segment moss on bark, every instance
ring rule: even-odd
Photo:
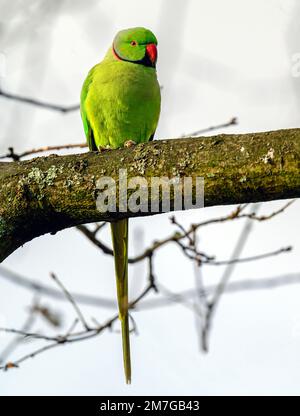
[[[103,214],[96,209],[97,179],[107,176],[117,180],[120,168],[127,168],[128,179],[137,176],[143,176],[150,185],[151,177],[203,177],[205,181],[205,206],[232,204],[300,197],[300,129],[291,129],[251,134],[231,135],[220,135],[211,137],[162,140],[127,148],[101,153],[90,153],[75,155],[41,157],[22,162],[0,163],[0,262],[17,248],[33,238],[49,232],[54,233],[62,229],[79,224],[104,220],[110,221],[127,216],[151,215],[151,213],[119,213]],[[174,208],[172,199],[170,209]]]

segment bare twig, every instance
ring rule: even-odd
[[[28,150],[20,153],[16,153],[13,147],[9,147],[7,153],[3,155],[0,155],[0,159],[11,159],[14,161],[18,161],[22,159],[27,156],[33,155],[46,152],[64,150],[78,148],[87,148],[87,143],[73,143],[71,144],[57,145],[49,146],[45,146]],[[200,134],[212,131],[217,129],[226,127],[237,124],[237,118],[232,118],[229,122],[204,129],[198,131],[188,135],[184,135],[181,137],[191,137]],[[66,112],[76,110],[77,108],[76,106],[72,107],[64,107],[54,106],[61,110],[58,111]],[[0,89],[0,96],[7,96],[2,93]],[[53,109],[55,108],[48,106],[45,108]],[[35,104],[38,105],[37,103],[35,100]]]
[[[71,149],[78,148],[86,148],[88,143],[72,143],[74,144],[69,144],[49,146],[45,146],[28,150],[20,153],[16,153],[13,147],[9,147],[7,153],[3,155],[0,155],[0,159],[11,159],[14,161],[18,161],[22,159],[27,156],[33,155],[50,151],[55,151]],[[204,129],[198,131],[188,135],[184,135],[181,137],[189,137],[193,136],[207,132],[237,124],[237,118],[232,118],[229,122]],[[58,110],[64,112],[73,111],[77,109],[77,106],[69,107],[64,107],[54,106],[61,110]],[[53,109],[55,108],[51,108],[48,104],[46,108]],[[0,91],[0,95],[4,96],[4,94]]]
[[[76,228],[82,233],[97,247],[102,250],[103,253],[106,254],[113,256],[113,250],[105,245],[105,244],[96,237],[96,232],[94,231],[88,230],[90,229],[86,226],[82,225],[78,225]],[[131,262],[130,259],[129,262]]]
[[[65,114],[71,112],[79,110],[80,107],[79,104],[74,105],[70,106],[63,106],[45,102],[43,101],[31,98],[16,94],[6,92],[2,89],[0,89],[0,95],[4,98],[31,105],[42,108],[54,111],[57,111]]]
[[[233,251],[231,258],[225,271],[215,291],[211,300],[207,303],[206,313],[202,330],[201,335],[202,348],[206,353],[208,350],[208,338],[212,323],[212,320],[221,297],[232,274],[233,273],[236,262],[245,246],[253,227],[253,222],[251,221],[253,218],[257,218],[257,212],[259,208],[260,204],[257,204],[252,212],[248,217],[244,227],[243,227],[239,238]]]
[[[275,289],[291,285],[300,285],[300,272],[272,277],[264,278],[243,279],[231,282],[229,281],[224,290],[224,294],[233,294],[245,291],[268,290]],[[179,293],[175,293],[161,284],[160,282],[158,285],[158,289],[161,296],[159,298],[146,300],[141,303],[136,310],[145,310],[164,307],[168,307],[173,304],[184,304],[190,300],[189,304],[192,305],[192,302],[198,295],[194,288],[185,290]],[[204,290],[205,296],[212,295],[217,290],[217,285],[207,285]]]
[[[243,258],[232,258],[228,260],[220,261],[203,261],[203,264],[213,265],[216,266],[227,265],[231,265],[239,263],[243,263],[248,262],[260,260],[276,256],[283,253],[287,253],[291,251],[293,247],[289,246],[285,247],[269,252]]]
[[[30,291],[33,291],[37,293],[57,300],[61,300],[65,301],[66,297],[63,292],[52,287],[41,283],[32,279],[25,277],[0,265],[0,277],[6,280],[11,283],[21,287]],[[114,309],[116,304],[114,300],[105,298],[100,296],[85,295],[78,293],[72,293],[72,297],[79,303],[84,304],[112,309]]]
[[[241,291],[254,290],[265,290],[284,286],[300,284],[300,274],[298,273],[289,274],[266,278],[252,279],[245,279],[233,282],[229,282],[225,288],[224,293],[237,293]],[[37,293],[57,300],[64,301],[66,300],[65,295],[59,290],[54,289],[49,286],[43,285],[28,278],[18,275],[16,275],[17,279],[16,280],[8,278],[8,281],[21,287],[30,290],[37,290]],[[176,301],[177,297],[192,298],[197,295],[194,288],[193,288],[171,296],[162,297],[143,302],[139,305],[138,310],[167,306]],[[111,309],[115,309],[116,305],[116,301],[114,299],[99,297],[101,296],[87,295],[79,293],[72,293],[72,296],[75,300],[78,303],[86,305]],[[205,288],[205,294],[212,294],[216,289],[217,285],[207,285]],[[164,294],[162,290],[162,285],[159,283],[158,288],[160,295]],[[14,277],[15,274],[9,271]],[[0,273],[4,272],[1,268]]]
[[[236,125],[238,124],[238,120],[237,117],[232,117],[228,122],[217,125],[212,126],[195,131],[191,133],[182,135],[183,138],[196,136],[202,134],[203,134],[217,130],[222,128],[226,128],[230,126]]]
[[[32,311],[38,314],[45,319],[47,323],[54,327],[60,327],[61,325],[61,318],[60,314],[55,311],[52,310],[48,307],[37,304],[36,304],[32,307]]]
[[[52,278],[61,289],[62,291],[73,307],[79,319],[86,330],[89,330],[89,326],[86,321],[80,309],[72,296],[64,286],[62,283],[54,273],[49,274]]]
[[[158,306],[162,306],[171,302],[179,302],[195,312],[203,320],[202,331],[204,349],[207,349],[207,338],[209,333],[214,312],[222,294],[230,290],[231,286],[227,286],[229,277],[232,272],[225,274],[217,286],[204,288],[202,280],[197,288],[203,302],[200,309],[189,301],[190,293],[174,294],[161,285],[157,285],[153,269],[153,257],[156,250],[168,243],[175,242],[189,259],[196,260],[196,265],[209,264],[218,265],[227,264],[230,269],[239,262],[255,260],[279,254],[289,250],[290,248],[283,249],[247,258],[240,258],[240,252],[245,243],[246,239],[244,230],[238,244],[239,248],[228,261],[215,261],[213,257],[208,256],[198,250],[196,231],[205,225],[216,224],[240,218],[247,218],[247,234],[253,221],[264,221],[272,218],[285,210],[291,203],[291,201],[269,215],[258,216],[256,210],[246,213],[247,205],[240,206],[227,216],[208,220],[192,225],[186,230],[174,217],[170,220],[180,230],[167,238],[153,243],[151,247],[135,258],[130,259],[131,263],[136,263],[145,259],[148,259],[148,285],[134,301],[129,304],[129,309],[140,309]],[[50,343],[15,361],[2,365],[0,369],[4,370],[17,367],[23,362],[44,352],[63,344],[83,341],[97,336],[103,331],[110,328],[118,318],[117,314],[101,325],[95,320],[93,326],[88,325],[76,302],[81,301],[93,304],[99,304],[99,298],[78,296],[70,294],[56,276],[52,274],[53,278],[58,285],[63,295],[72,305],[78,317],[72,323],[69,329],[65,334],[52,336],[31,332],[23,328],[19,330],[11,328],[0,328],[0,331],[15,334],[21,339],[30,339],[43,341]],[[107,254],[112,255],[111,249],[97,239],[96,234],[104,225],[100,222],[92,232],[85,225],[78,228],[98,247]],[[47,294],[58,296],[56,292],[47,292],[49,289],[33,282],[29,282],[22,277],[13,275],[11,281],[24,285],[39,293],[45,289]],[[138,305],[152,290],[164,296],[153,304],[154,300]],[[79,320],[85,329],[74,332],[76,326]],[[115,305],[114,301],[106,300],[106,305]],[[207,297],[208,293],[213,293],[212,299],[208,302]],[[133,329],[136,326],[133,320]],[[199,255],[202,261],[199,262]]]
[[[34,296],[32,304],[34,305],[29,309],[29,315],[27,316],[25,321],[21,329],[21,333],[25,333],[29,332],[35,322],[36,316],[35,306],[39,305],[38,304],[38,301],[35,296]],[[14,352],[17,347],[23,342],[24,338],[23,336],[19,336],[19,333],[5,348],[1,353],[0,358],[0,364],[4,362],[11,353]]]
[[[129,258],[128,263],[134,264],[147,258],[160,248],[171,242],[176,243],[182,250],[181,240],[188,238],[190,242],[191,235],[200,228],[213,224],[217,224],[239,219],[250,219],[254,221],[265,221],[274,217],[280,214],[292,204],[295,200],[291,200],[282,206],[280,209],[276,210],[269,215],[257,216],[255,212],[243,213],[247,206],[248,205],[239,206],[232,212],[228,215],[221,217],[210,219],[196,224],[192,224],[188,230],[182,228],[181,232],[176,232],[163,239],[155,241],[154,243],[143,252],[135,257]],[[91,242],[103,251],[103,253],[113,256],[113,251],[101,241],[97,239],[94,232],[89,230],[86,226],[81,225],[76,228],[83,233]],[[203,256],[207,260],[213,260],[212,256],[208,256],[201,252],[197,252],[199,256]],[[172,215],[171,220],[172,223],[177,222]],[[189,251],[185,246],[184,251]]]
[[[31,352],[14,361],[10,361],[4,365],[0,365],[0,369],[5,371],[12,368],[18,368],[20,364],[27,360],[59,346],[67,343],[71,343],[78,342],[93,338],[97,336],[105,330],[111,328],[112,324],[120,317],[116,313],[113,317],[108,320],[102,325],[98,327],[91,327],[80,332],[74,333],[70,333],[70,330],[64,335],[53,337],[36,333],[26,333],[20,330],[20,331],[8,328],[0,328],[0,331],[3,332],[12,333],[32,338],[51,342],[49,344]],[[141,301],[145,297],[153,290],[154,286],[151,282],[146,287],[141,293],[134,301],[129,304],[129,309],[133,309],[137,303]],[[74,326],[70,327],[73,328]]]
[[[9,158],[13,160],[14,161],[18,161],[27,156],[45,152],[69,149],[78,148],[83,148],[87,147],[87,143],[81,143],[77,144],[67,144],[63,145],[47,146],[41,147],[28,150],[21,153],[17,153],[15,152],[13,147],[9,147],[8,149],[8,153],[4,155],[0,156],[0,159],[5,159]]]

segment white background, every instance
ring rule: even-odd
[[[143,26],[152,29],[159,39],[158,77],[163,89],[161,118],[156,138],[170,138],[237,117],[240,123],[225,132],[251,132],[300,126],[300,80],[292,66],[293,56],[300,52],[300,3],[296,0],[226,0],[153,0],[149,2],[137,0],[80,0],[34,1],[0,0],[0,17],[1,86],[10,92],[58,104],[69,105],[78,103],[82,83],[89,69],[102,58],[117,31],[126,27]],[[208,355],[200,353],[195,317],[189,309],[179,305],[147,310],[134,313],[140,336],[132,336],[133,380],[131,387],[124,385],[120,334],[107,332],[92,340],[58,348],[25,363],[19,369],[0,374],[0,395],[75,395],[194,394],[198,395],[259,394],[300,394],[300,286],[294,285],[272,290],[244,292],[224,295],[214,323]],[[74,229],[61,232],[54,236],[47,235],[26,244],[4,262],[2,266],[54,287],[49,277],[49,271],[55,272],[69,290],[115,298],[115,286],[112,259],[99,252]],[[0,97],[0,154],[4,153],[9,145],[19,152],[33,147],[85,141],[79,113],[61,114],[6,100]],[[256,224],[242,256],[249,256],[292,245],[294,252],[258,262],[241,265],[234,271],[233,280],[270,277],[299,271],[300,238],[299,201],[286,212],[269,222]],[[174,246],[170,245],[159,252],[155,259],[155,272],[159,281],[175,292],[194,287],[193,267]],[[21,328],[32,299],[32,293],[2,279],[0,270],[0,322],[8,327]],[[221,260],[229,257],[241,229],[242,222],[203,229],[199,236],[203,250]],[[138,253],[152,241],[168,235],[172,230],[167,214],[131,221],[131,254]],[[229,213],[234,207],[219,207],[177,214],[177,218],[185,224]],[[44,297],[41,302],[62,314],[64,322],[63,332],[71,323],[74,315],[70,305]],[[145,283],[146,271],[145,264],[130,269],[131,296],[138,294]],[[94,316],[101,322],[113,314],[115,310],[81,307],[87,317]],[[220,267],[207,266],[202,271],[207,283],[217,282],[222,272]],[[15,359],[36,348],[34,342],[28,342],[9,358]],[[269,213],[281,206],[282,202],[263,204],[260,212]],[[53,334],[52,330],[41,318],[35,326],[35,330]],[[10,337],[1,335],[0,348],[6,347]],[[102,235],[109,241],[108,231]]]

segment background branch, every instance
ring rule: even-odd
[[[243,261],[250,261],[279,255],[288,250],[281,249],[269,253],[243,258],[239,257],[254,222],[267,221],[282,213],[292,202],[292,200],[279,209],[267,215],[257,216],[257,206],[246,212],[247,204],[238,207],[227,216],[211,219],[192,225],[188,228],[184,227],[173,215],[170,222],[179,230],[169,237],[155,242],[141,254],[130,260],[132,264],[148,259],[147,285],[130,305],[131,310],[144,308],[144,298],[152,291],[159,295],[158,299],[152,300],[146,307],[158,307],[173,303],[179,303],[195,313],[196,317],[200,320],[200,336],[202,349],[208,352],[208,336],[211,330],[212,319],[221,297],[229,286],[229,279],[234,266]],[[75,313],[75,317],[65,332],[54,335],[33,331],[32,326],[34,322],[32,318],[39,314],[52,326],[59,327],[60,323],[57,313],[35,301],[29,310],[30,314],[21,329],[5,327],[0,328],[0,332],[15,336],[2,352],[2,365],[0,364],[0,369],[5,370],[18,367],[22,363],[47,351],[64,344],[87,340],[98,335],[107,329],[112,330],[117,314],[101,325],[96,318],[90,317],[93,324],[89,324],[77,302],[100,306],[116,307],[115,302],[111,300],[88,296],[71,294],[54,273],[50,275],[60,290],[37,284],[2,267],[0,267],[1,274],[11,282],[27,288],[34,292],[35,297],[43,294],[57,298],[62,298],[68,301]],[[201,280],[197,290],[176,294],[157,282],[154,272],[153,256],[161,247],[171,243],[176,243],[185,257],[195,263],[196,268],[200,273],[200,267],[208,264],[216,266],[223,264],[229,265],[217,286],[205,286]],[[214,256],[208,256],[204,253],[199,251],[197,245],[197,232],[202,227],[214,224],[219,224],[238,219],[248,219],[242,231],[235,249],[230,259],[222,262],[216,261]],[[88,239],[99,249],[107,255],[112,255],[110,248],[100,242],[98,234],[106,223],[97,223],[92,231],[87,227],[80,226],[79,228]],[[8,356],[26,340],[47,343],[14,361],[4,361]],[[285,280],[281,277],[273,280],[262,279],[258,288],[285,284]],[[135,319],[131,316],[132,333],[138,333]],[[83,329],[77,331],[77,325],[80,321]],[[292,279],[295,284],[300,279]],[[198,305],[192,301],[199,299]],[[287,277],[287,285],[291,280]]]
[[[68,106],[63,106],[45,102],[43,101],[24,96],[7,92],[2,89],[0,89],[0,96],[7,99],[12,100],[42,108],[63,113],[67,113],[79,110],[80,107],[79,104]]]

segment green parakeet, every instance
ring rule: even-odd
[[[114,149],[152,140],[156,129],[160,113],[160,89],[157,79],[156,69],[157,53],[157,40],[152,31],[139,27],[120,31],[116,36],[104,59],[91,69],[83,85],[81,95],[81,115],[89,149],[95,151],[107,148]],[[126,382],[131,383],[131,373],[130,348],[128,313],[128,219],[123,219],[111,224],[119,314],[122,330],[123,357]]]

